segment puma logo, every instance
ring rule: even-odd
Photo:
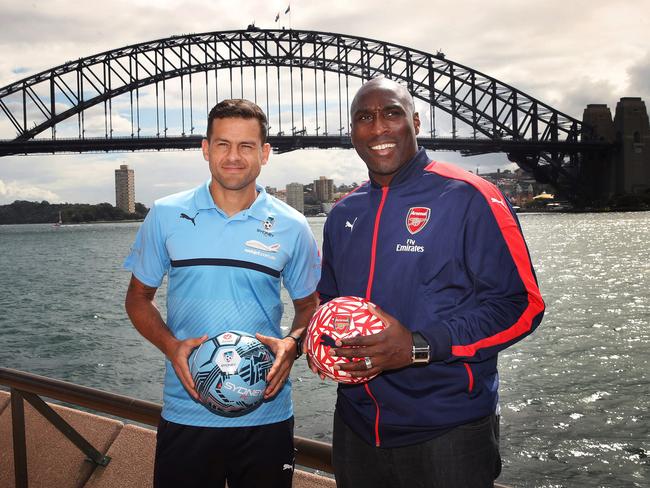
[[[493,197],[491,197],[491,201],[492,203],[496,203],[502,206],[507,209],[507,207],[504,201]]]
[[[185,219],[191,221],[194,226],[196,226],[195,220],[198,215],[199,212],[197,212],[194,217],[190,217],[186,214],[185,213],[181,213],[180,216],[181,219]]]
[[[357,216],[352,223],[346,220],[345,227],[346,229],[349,228],[351,233],[352,231],[354,226],[358,218]]]

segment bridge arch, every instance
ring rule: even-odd
[[[17,141],[30,139],[64,120],[112,98],[165,80],[213,70],[249,67],[279,67],[312,68],[341,74],[365,80],[382,75],[406,84],[416,98],[452,115],[453,119],[470,125],[485,137],[523,139],[543,142],[560,140],[575,141],[580,133],[581,122],[496,79],[445,58],[441,53],[431,54],[390,43],[353,36],[314,31],[250,29],[178,36],[128,46],[72,61],[0,88],[0,107],[17,132]],[[33,104],[46,119],[29,127],[29,101]],[[20,114],[10,109],[6,100],[16,94],[25,101]],[[56,94],[66,98],[71,106],[62,112],[56,112]],[[65,76],[75,74],[75,86],[71,86]],[[38,86],[47,88],[45,97],[36,91]]]
[[[231,91],[233,87],[233,70],[239,73],[240,93],[247,98],[264,99],[272,128],[272,142],[286,150],[302,147],[349,147],[349,118],[350,86],[378,76],[385,76],[405,84],[427,114],[422,114],[427,124],[420,142],[428,148],[459,149],[465,153],[506,152],[523,168],[545,174],[544,178],[554,183],[575,173],[576,155],[581,147],[580,136],[587,128],[579,121],[501,81],[448,59],[441,53],[429,53],[382,41],[327,32],[296,30],[264,30],[249,25],[248,29],[176,36],[119,48],[69,62],[0,88],[0,143],[0,154],[38,152],[39,143],[49,151],[69,150],[156,149],[163,147],[184,148],[197,143],[195,111],[204,113],[218,99],[218,74],[229,73]],[[181,130],[177,138],[168,134],[167,82],[180,81]],[[104,137],[87,138],[85,115],[98,107],[103,107]],[[122,118],[130,119],[131,132],[122,138],[114,137],[113,119],[121,111]],[[337,97],[338,121],[335,131],[328,127],[328,95]],[[57,138],[57,127],[76,119],[77,135],[64,141]],[[141,90],[149,87],[155,90],[155,110],[141,109]],[[304,104],[305,70],[313,72],[313,103]],[[142,134],[141,121],[147,118],[151,130],[155,113],[155,131],[149,135]],[[448,136],[443,138],[435,124],[445,114]],[[277,93],[276,110],[270,107],[269,82]],[[127,109],[114,109],[112,103],[128,95]],[[205,82],[195,90],[196,74],[205,74]],[[288,112],[292,113],[288,131],[281,129]],[[205,108],[196,109],[196,99],[205,104]],[[281,70],[289,70],[289,78],[280,76]],[[301,90],[300,98],[294,91],[296,82]],[[464,138],[459,135],[459,127],[465,128]],[[305,111],[313,125],[305,122]],[[269,71],[278,78],[270,80]]]

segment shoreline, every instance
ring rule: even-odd
[[[58,226],[56,223],[44,222],[37,223],[33,222],[27,222],[5,223],[0,224],[0,226],[17,225],[49,225],[53,227],[62,227],[82,225],[99,224],[124,223],[128,223],[143,222],[144,219],[127,219],[123,220],[104,220],[90,221],[76,222],[62,223]]]
[[[610,208],[596,209],[598,208],[572,209],[561,209],[561,210],[541,208],[531,209],[516,209],[516,215],[531,214],[593,214],[616,213],[629,213],[650,212],[650,208],[638,208],[628,208],[622,209]],[[55,228],[82,225],[101,224],[124,223],[134,223],[143,222],[145,219],[125,219],[123,220],[103,220],[63,223],[59,225],[49,222],[24,222],[0,223],[0,227],[14,225],[49,225]],[[307,218],[326,218],[321,216],[314,215],[312,216],[304,216]]]
[[[523,209],[515,210],[517,214],[535,213],[556,214],[581,214],[592,213],[594,214],[611,213],[646,212],[650,212],[650,208],[642,208],[637,208],[586,208],[582,209],[578,208],[564,209],[559,210],[555,209],[538,208],[534,209]]]

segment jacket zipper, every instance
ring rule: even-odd
[[[372,242],[370,267],[365,300],[371,300],[372,288],[374,277],[377,243],[379,227],[381,216],[389,189],[388,185],[387,186],[382,187],[382,195],[375,219]],[[364,386],[366,391],[375,404],[376,411],[375,420],[375,444],[378,448],[381,444],[379,433],[379,427],[380,409],[377,401],[370,389],[367,382]]]
[[[382,210],[390,187],[386,187],[382,187],[382,196],[375,219],[372,242],[371,253],[371,260],[365,300],[371,300],[372,288],[374,277],[376,254],[377,239]]]
[[[375,438],[375,443],[376,447],[380,447],[381,444],[379,434],[379,424],[380,412],[379,405],[376,399],[372,393],[368,384],[369,383],[365,383],[364,386],[366,391],[373,401],[375,405],[376,409],[375,424],[374,428]]]

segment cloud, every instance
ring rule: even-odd
[[[615,91],[613,84],[609,81],[605,79],[597,79],[586,77],[582,77],[565,86],[563,91],[556,94],[557,98],[552,96],[551,105],[563,107],[563,112],[576,118],[582,121],[583,112],[588,104],[600,104],[605,103],[613,110],[618,99],[612,95]]]
[[[648,51],[643,58],[639,59],[635,64],[631,65],[628,71],[629,80],[627,92],[627,96],[638,96],[644,99],[647,105],[650,104],[650,51]]]
[[[60,201],[59,196],[54,192],[26,183],[13,181],[5,183],[3,180],[0,180],[0,204],[5,204],[10,203],[16,200],[20,200],[39,201],[46,200],[52,203]]]

